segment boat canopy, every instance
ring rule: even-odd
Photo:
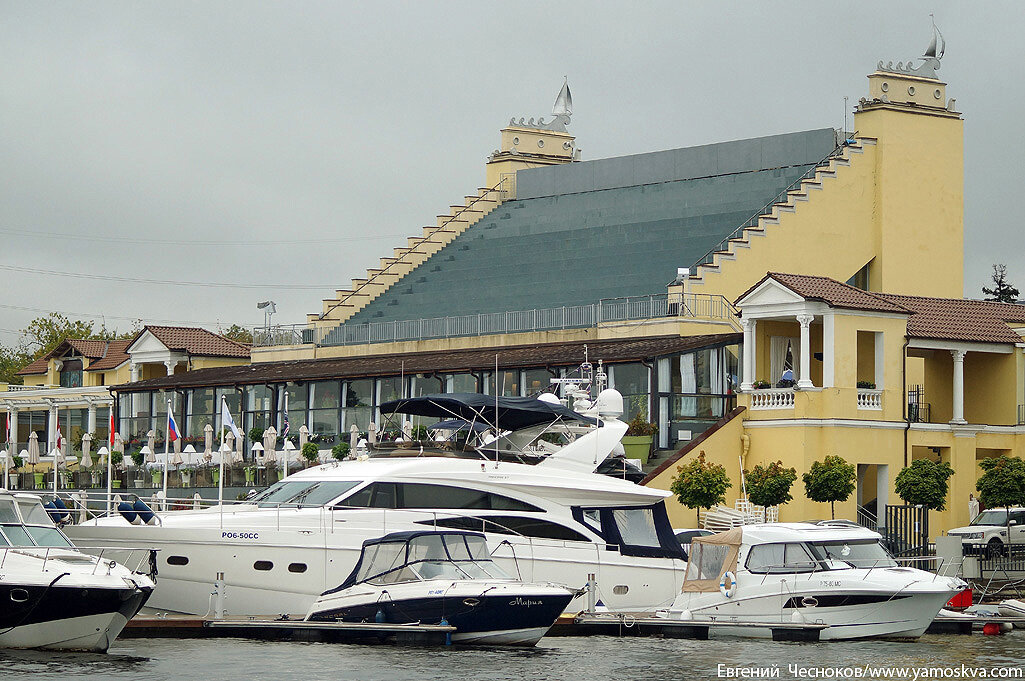
[[[353,570],[340,586],[324,593],[334,593],[361,583],[385,584],[436,579],[510,579],[491,559],[484,533],[455,530],[422,530],[391,533],[385,536],[364,541],[359,559]]]
[[[482,421],[497,429],[513,431],[533,426],[553,423],[560,420],[575,421],[595,425],[597,420],[582,415],[560,404],[554,404],[531,397],[497,397],[474,393],[450,393],[446,394],[432,394],[419,397],[390,401],[379,406],[382,414],[395,413],[447,419],[460,419],[471,423]]]
[[[692,537],[685,576],[682,588],[682,592],[719,592],[721,581],[726,572],[736,572],[738,556],[743,536],[743,527],[736,527],[727,531],[707,536]]]

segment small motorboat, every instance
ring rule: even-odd
[[[0,490],[0,648],[37,648],[105,652],[130,619],[137,614],[154,589],[155,583],[150,576],[123,566],[110,557],[135,557],[149,568],[153,562],[149,549],[118,549],[108,552],[98,549],[99,555],[88,555],[77,550],[53,521],[69,514],[63,503],[49,502],[46,508],[37,495]]]
[[[484,534],[457,530],[426,530],[394,533],[364,542],[360,558],[351,574],[339,587],[323,593],[310,609],[305,621],[371,622],[395,624],[446,624],[455,627],[452,642],[533,646],[549,630],[577,592],[562,585],[528,583],[509,577],[491,559]]]
[[[999,614],[1004,617],[1025,618],[1025,606],[1025,602],[1015,599],[1010,599],[1000,602],[997,607]],[[1023,621],[1014,623],[1014,627],[1019,628],[1025,628],[1025,619]]]
[[[782,623],[825,625],[820,635],[821,640],[872,638],[916,639],[923,634],[949,598],[967,586],[962,580],[900,565],[882,547],[880,534],[859,526],[815,525],[804,523],[778,523],[740,526],[719,534],[693,537],[682,591],[671,608],[658,614],[671,619],[701,621],[727,621],[738,625],[728,630],[736,635],[763,637],[771,634],[765,624]],[[745,629],[743,622],[756,625]]]

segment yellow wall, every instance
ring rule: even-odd
[[[995,425],[1017,425],[1017,397],[1022,375],[1016,372],[1017,362],[1016,354],[997,354],[968,352],[965,357],[964,370],[964,407],[965,419],[970,423],[981,423]]]

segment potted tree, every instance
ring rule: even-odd
[[[653,438],[657,430],[657,425],[649,422],[639,413],[629,422],[627,433],[622,439],[622,444],[627,458],[640,459],[641,463],[646,463],[653,444]]]
[[[808,498],[817,502],[830,503],[831,509],[831,518],[835,519],[835,502],[847,500],[855,489],[856,483],[856,470],[854,465],[837,455],[825,456],[823,461],[813,461],[810,471],[802,476]]]
[[[677,474],[670,486],[670,491],[674,493],[681,504],[690,508],[698,510],[698,521],[700,525],[700,508],[708,509],[725,501],[725,492],[732,486],[724,466],[706,461],[703,449],[697,456],[688,463],[677,467]]]
[[[306,461],[308,465],[315,465],[319,460],[319,448],[317,444],[313,442],[307,442],[302,448],[300,453]]]
[[[9,474],[10,478],[10,483],[12,488],[16,489],[18,488],[19,474],[18,472],[24,464],[23,458],[16,454],[12,457],[10,465],[13,471]]]
[[[784,467],[781,461],[771,463],[767,466],[757,465],[750,471],[744,471],[747,491],[749,500],[754,504],[769,509],[780,505],[792,500],[790,490],[797,477],[796,469]]]
[[[349,455],[350,449],[350,444],[344,441],[333,446],[331,450],[332,456],[335,459],[340,461],[345,459]]]
[[[1025,505],[1025,460],[1019,457],[1003,455],[995,457],[990,457],[979,460],[979,465],[984,471],[975,485],[986,508],[998,508],[1003,507],[1009,510],[1011,507]],[[1000,550],[1009,554],[1011,550],[1010,542],[1012,534],[1008,526],[1007,531],[1009,546]],[[1006,516],[1008,525],[1014,522],[1009,511]],[[992,550],[987,550],[987,554],[992,555]]]

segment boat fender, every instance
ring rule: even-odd
[[[67,506],[61,497],[55,496],[53,500],[53,507],[58,510],[58,520],[64,520],[71,516]]]
[[[122,501],[118,504],[117,509],[120,514],[131,524],[137,524],[138,514],[130,503]]]
[[[375,623],[382,624],[387,622],[386,616],[382,609],[379,609],[375,615]]]
[[[726,571],[721,578],[719,586],[720,593],[727,598],[732,598],[736,591],[737,582],[735,574],[730,571]]]
[[[59,511],[53,501],[46,501],[43,505],[49,515],[54,523],[59,523],[61,515]]]
[[[156,520],[156,516],[154,512],[145,502],[138,498],[134,503],[133,510],[137,512],[139,518],[143,524],[155,524]]]

